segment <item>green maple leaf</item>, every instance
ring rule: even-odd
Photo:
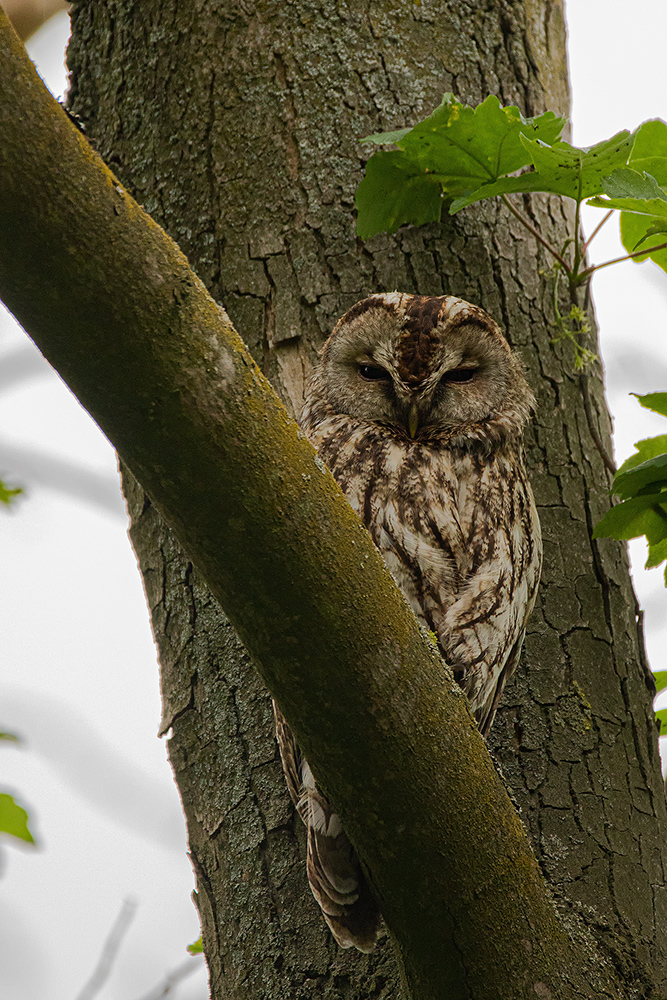
[[[358,188],[355,201],[358,212],[357,234],[364,239],[383,231],[394,232],[402,225],[440,220],[443,203],[494,181],[502,175],[519,169],[530,162],[530,155],[522,144],[522,137],[528,136],[548,142],[555,141],[566,121],[550,111],[534,119],[525,119],[516,106],[503,107],[493,94],[475,108],[460,103],[450,94],[445,94],[442,103],[431,115],[411,129],[380,133],[361,140],[378,144],[395,143],[400,150],[375,153],[368,161],[365,176]]]
[[[636,172],[649,174],[661,189],[667,188],[667,123],[658,119],[653,119],[643,123],[637,131],[633,150],[627,165]],[[621,212],[620,223],[621,239],[624,247],[628,253],[633,253],[649,239],[653,245],[667,242],[664,218],[647,219],[645,214],[633,210]],[[667,249],[663,249],[633,258],[637,264],[650,259],[667,272]]]
[[[503,177],[491,184],[485,185],[463,197],[453,200],[449,213],[454,214],[467,206],[485,198],[511,193],[540,192],[567,196],[578,201],[603,191],[603,181],[613,170],[626,164],[633,147],[634,136],[626,130],[589,148],[577,148],[565,142],[559,142],[549,145],[537,138],[532,139],[524,135],[519,139],[529,154],[534,170],[515,177]]]

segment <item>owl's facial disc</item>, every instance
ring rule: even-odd
[[[324,347],[318,377],[322,392],[335,412],[393,429],[400,436],[427,442],[436,440],[439,433],[470,427],[520,405],[527,414],[532,399],[519,365],[498,328],[482,311],[459,300],[447,298],[426,299],[393,293],[374,297],[357,304],[340,321]]]
[[[469,362],[445,370],[443,374],[436,370],[427,381],[427,389],[420,391],[420,387],[415,387],[412,393],[406,416],[406,426],[409,435],[413,440],[417,435],[417,431],[433,422],[433,415],[445,392],[452,387],[462,387],[474,382],[476,376],[480,370],[479,365]],[[455,391],[456,404],[460,406],[461,394]]]

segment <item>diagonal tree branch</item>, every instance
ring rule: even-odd
[[[318,779],[331,796],[370,875],[415,998],[511,996],[515,998],[617,996],[614,986],[587,974],[586,963],[558,919],[520,821],[473,722],[465,697],[420,631],[359,520],[254,363],[222,309],[210,297],[178,248],[132,199],[45,90],[0,11],[0,294],[123,456],[205,576],[295,730]]]
[[[25,41],[33,35],[48,19],[61,10],[65,10],[69,5],[67,0],[2,0],[2,5],[7,15],[11,21],[20,38]]]

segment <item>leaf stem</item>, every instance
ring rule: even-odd
[[[579,265],[583,257],[584,251],[580,245],[580,214],[581,200],[579,197],[576,201],[574,232],[574,258],[572,272],[570,278],[570,284],[577,279],[579,272]],[[581,181],[579,186],[581,190]]]
[[[558,252],[518,210],[511,204],[506,195],[502,194],[500,196],[503,202],[510,211],[521,223],[547,250],[558,262],[569,275],[571,268],[564,259]]]
[[[577,277],[577,283],[582,283],[596,271],[616,263],[621,262],[645,255],[649,255],[654,252],[667,248],[667,242],[666,242],[645,250],[642,250],[609,260],[601,264],[594,265],[581,272]]]
[[[595,228],[590,236],[583,245],[582,249],[582,253],[586,253],[590,245],[602,228],[614,213],[614,209],[610,209]]]

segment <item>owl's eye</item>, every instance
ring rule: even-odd
[[[359,375],[365,380],[370,381],[385,381],[390,380],[391,376],[385,369],[379,366],[364,364],[359,364]]]
[[[441,381],[448,383],[462,383],[469,382],[479,370],[476,368],[459,368],[457,369],[452,369],[444,374]]]

